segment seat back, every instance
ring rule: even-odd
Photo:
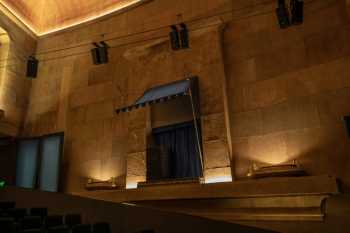
[[[65,224],[70,227],[74,227],[73,226],[82,224],[82,220],[81,215],[77,214],[69,214],[65,216]]]
[[[19,221],[24,217],[28,215],[27,209],[23,208],[15,208],[13,209],[9,209],[8,211],[9,215],[15,219],[15,221]]]
[[[11,233],[15,233],[16,232],[15,221],[13,218],[0,218],[0,228],[1,232]]]
[[[92,231],[91,225],[89,224],[79,224],[81,225],[77,225],[72,228],[72,233],[91,233]]]
[[[56,227],[47,229],[47,233],[70,233],[70,228],[69,228],[65,226],[60,226],[62,227]]]
[[[4,210],[11,209],[15,208],[16,203],[15,202],[1,201],[0,202],[0,210]]]
[[[48,209],[46,208],[31,208],[30,211],[30,215],[33,216],[40,216],[43,221],[47,216],[48,214]]]
[[[46,228],[50,228],[58,226],[60,226],[64,225],[63,220],[63,216],[59,215],[54,215],[50,216],[47,216],[45,220],[45,224]]]
[[[37,216],[26,216],[22,218],[20,222],[20,227],[22,230],[37,229],[41,229],[43,225],[43,223],[41,217]]]
[[[99,222],[101,223],[97,223],[93,224],[93,231],[91,232],[96,233],[111,233],[111,231],[109,223]]]

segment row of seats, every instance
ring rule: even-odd
[[[15,208],[15,203],[11,202],[0,202],[0,232],[13,233],[111,233],[109,223],[82,224],[82,220],[81,215],[77,214],[69,214],[64,216],[60,215],[48,215],[48,212],[47,208],[32,208],[28,210],[23,208]]]

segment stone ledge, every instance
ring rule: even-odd
[[[108,191],[87,192],[73,193],[76,195],[102,200],[116,202],[130,202],[158,200],[173,200],[196,199],[236,198],[272,197],[277,196],[281,197],[296,196],[330,195],[339,193],[337,182],[335,177],[325,175],[323,176],[289,177],[277,178],[270,178],[255,180],[238,181],[225,183],[207,184],[177,184],[164,186],[146,187],[130,190]]]

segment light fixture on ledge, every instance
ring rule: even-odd
[[[106,181],[103,181],[90,178],[87,181],[85,188],[90,191],[101,190],[108,190],[121,189],[122,187],[121,185],[117,184],[117,178],[115,177],[113,177]]]
[[[253,163],[248,172],[247,177],[252,178],[257,178],[278,177],[285,177],[298,176],[302,176],[306,175],[306,172],[298,162],[299,161],[295,160],[292,163],[275,165],[268,166],[264,166],[260,167]]]

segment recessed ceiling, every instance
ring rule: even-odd
[[[39,36],[47,34],[93,20],[100,17],[122,9],[124,8],[145,1],[143,0],[0,0],[0,3],[6,7],[10,11],[37,35]]]

